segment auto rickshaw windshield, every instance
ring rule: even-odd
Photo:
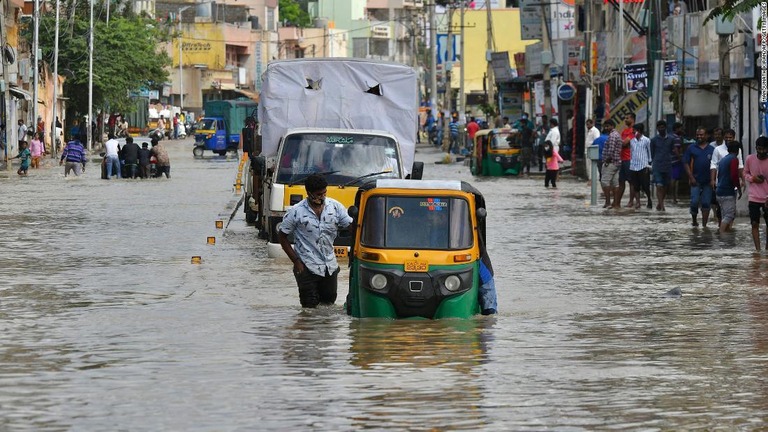
[[[369,247],[392,249],[420,249],[453,250],[472,248],[474,243],[471,217],[468,203],[465,199],[452,197],[422,196],[375,196],[367,200],[362,223],[361,245]]]
[[[491,150],[508,150],[512,148],[513,138],[510,134],[502,133],[504,134],[494,134],[491,143]]]

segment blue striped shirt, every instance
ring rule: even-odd
[[[67,143],[62,153],[61,159],[62,161],[66,160],[68,162],[79,162],[85,165],[86,161],[86,157],[85,150],[82,144],[78,140],[74,140]]]
[[[651,164],[650,138],[643,136],[639,139],[633,137],[630,141],[630,148],[631,152],[630,167],[630,171],[641,171]]]
[[[450,133],[453,135],[458,135],[459,131],[459,126],[458,122],[454,121],[451,121],[449,124]]]

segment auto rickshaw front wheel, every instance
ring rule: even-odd
[[[193,150],[193,154],[195,158],[201,158],[203,157],[204,149],[206,149],[202,146],[195,146]]]

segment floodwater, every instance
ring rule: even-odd
[[[747,220],[739,218],[734,235],[719,236],[713,229],[691,228],[686,206],[669,206],[666,214],[648,210],[605,211],[589,205],[589,184],[563,176],[558,190],[544,190],[543,177],[474,179],[463,164],[433,164],[441,155],[422,147],[416,158],[426,162],[425,177],[467,179],[487,195],[489,247],[496,272],[500,314],[468,320],[420,321],[361,320],[347,317],[342,309],[347,279],[343,272],[337,306],[302,311],[288,261],[266,259],[264,244],[238,211],[225,230],[216,230],[215,221],[231,211],[237,160],[208,155],[195,161],[189,141],[168,143],[172,162],[172,179],[102,181],[93,163],[82,178],[64,178],[59,166],[31,171],[29,178],[18,178],[13,170],[0,175],[0,430],[24,431],[181,430],[221,431],[282,430],[765,430],[768,419],[768,256],[754,254]],[[664,295],[679,287],[682,297]],[[202,256],[202,264],[191,264],[194,255]]]

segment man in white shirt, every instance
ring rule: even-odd
[[[121,178],[121,170],[119,158],[119,153],[120,147],[118,141],[115,139],[113,134],[109,134],[109,138],[105,144],[105,159],[107,180],[111,179],[113,172],[114,172],[118,179]]]
[[[18,135],[17,140],[18,138],[19,149],[21,149],[22,145],[22,143],[27,141],[27,127],[24,123],[22,119],[18,119]]]
[[[732,129],[727,129],[723,134],[724,140],[721,144],[717,145],[712,156],[710,166],[712,187],[715,188],[716,184],[718,162],[728,154],[727,143],[735,140],[735,131]],[[737,156],[739,164],[739,177],[743,179],[743,170],[744,166],[742,153],[740,149]]]
[[[600,135],[600,131],[594,126],[594,121],[591,119],[587,119],[585,123],[586,123],[585,146],[585,155],[586,157],[587,150],[594,142]]]
[[[637,209],[641,208],[640,195],[641,190],[645,193],[647,198],[647,208],[652,209],[652,202],[650,188],[649,168],[652,159],[650,145],[650,139],[644,135],[644,124],[636,124],[632,127],[635,132],[635,137],[630,140],[631,157],[629,171],[630,195],[628,207],[632,207],[634,201],[634,207]]]
[[[714,192],[716,186],[717,174],[717,168],[720,160],[728,154],[727,143],[735,139],[735,131],[732,129],[728,129],[723,133],[722,128],[717,128],[712,132],[715,139],[710,145],[714,145],[715,149],[712,155],[710,164],[711,182],[711,186]],[[719,226],[721,218],[721,209],[715,194],[713,192],[711,208]],[[741,149],[737,156],[738,164],[739,178],[743,178],[743,173],[744,165]]]
[[[558,126],[558,121],[555,117],[549,120],[550,125],[550,129],[547,134],[545,141],[550,141],[553,147],[554,151],[559,153],[560,145],[561,138],[560,133]]]

